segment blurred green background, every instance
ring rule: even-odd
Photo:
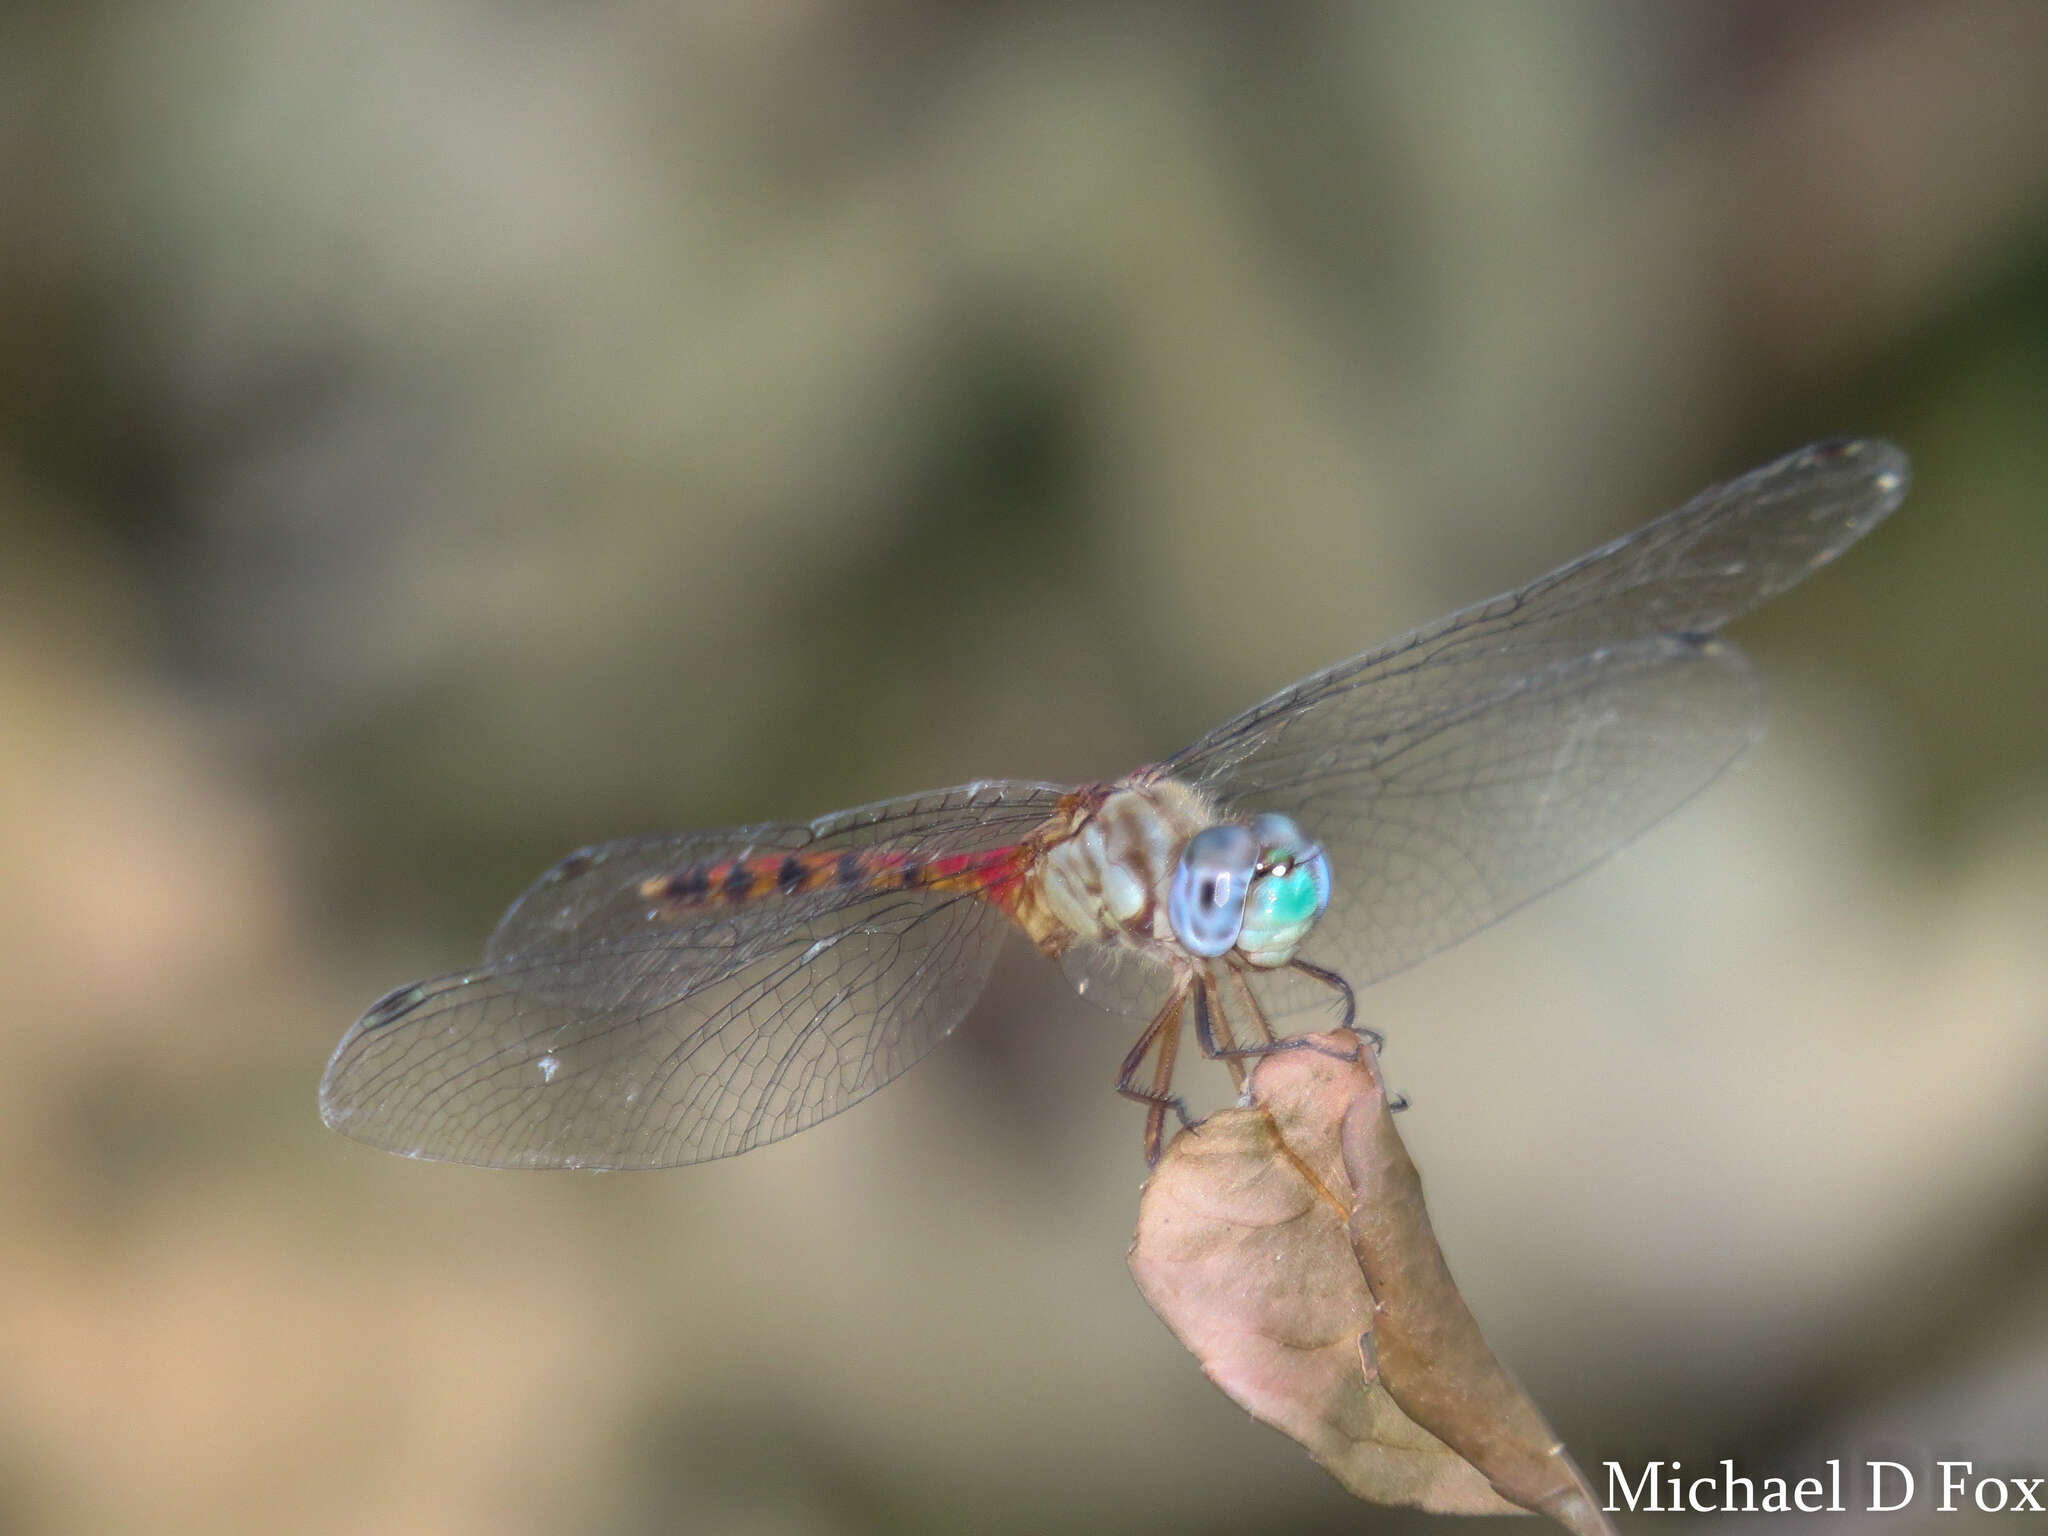
[[[1915,492],[1864,548],[1741,628],[1774,698],[1767,742],[1678,818],[1564,893],[1367,997],[1447,1250],[1491,1338],[1584,1464],[1655,1457],[1806,1476],[1827,1456],[2048,1464],[2048,491],[2048,8],[2030,4],[1104,5],[189,0],[9,6],[0,15],[0,910],[9,1070],[0,1075],[0,1530],[30,1532],[1307,1532],[1447,1527],[1362,1506],[1210,1388],[1126,1279],[1142,1117],[1108,1088],[1132,1029],[1090,1009],[1020,943],[958,1038],[902,1083],[825,1127],[733,1162],[655,1176],[520,1176],[405,1163],[323,1131],[313,1089],[339,1033],[390,985],[469,962],[504,903],[569,847],[629,832],[795,816],[978,776],[1100,778],[1158,756],[1298,675],[1552,565],[1810,437],[1877,431],[1914,453]]]

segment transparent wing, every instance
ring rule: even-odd
[[[1256,795],[1257,806],[1283,808],[1325,846],[1336,885],[1329,913],[1304,945],[1303,957],[1341,972],[1356,986],[1380,979],[1456,942],[1601,859],[1702,788],[1758,734],[1761,694],[1741,654],[1724,642],[1658,636],[1555,667],[1525,680],[1521,688],[1383,739],[1371,762]]]
[[[768,852],[889,846],[924,856],[1006,847],[1052,816],[1064,790],[1046,784],[988,783],[879,803],[805,824],[771,824],[707,833],[629,839],[578,851],[541,877],[504,915],[479,968],[401,988],[376,1004],[342,1039],[321,1086],[322,1117],[351,1136],[403,1154],[490,1166],[651,1168],[712,1159],[791,1134],[842,1110],[906,1070],[954,1027],[982,989],[1008,919],[975,894],[832,888],[666,914],[639,893],[641,882],[704,863]]]
[[[1875,439],[1818,443],[1740,478],[1532,583],[1315,675],[1223,725],[1170,760],[1167,771],[1207,787],[1227,809],[1289,812],[1329,850],[1336,887],[1329,913],[1304,949],[1361,985],[1404,968],[1482,927],[1594,863],[1682,803],[1755,737],[1762,707],[1744,662],[1715,632],[1839,555],[1898,506],[1909,479],[1904,454]]]

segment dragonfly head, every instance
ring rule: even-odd
[[[1189,952],[1204,958],[1217,958],[1236,948],[1253,965],[1270,968],[1285,965],[1329,904],[1330,874],[1323,852],[1288,817],[1265,812],[1246,823],[1217,824],[1194,835],[1185,846],[1169,892],[1168,917],[1176,937]]]

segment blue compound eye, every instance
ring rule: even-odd
[[[1248,828],[1260,850],[1236,946],[1251,964],[1270,968],[1286,964],[1330,903],[1331,877],[1326,857],[1289,817],[1268,813],[1255,817]]]
[[[1168,917],[1175,936],[1191,954],[1213,959],[1228,952],[1237,942],[1245,918],[1246,900],[1260,856],[1260,845],[1250,829],[1237,825],[1218,825],[1193,835],[1185,846],[1169,892]]]

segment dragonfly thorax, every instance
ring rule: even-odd
[[[1169,963],[1216,959],[1235,951],[1249,964],[1273,968],[1287,963],[1329,903],[1330,875],[1323,853],[1288,817],[1266,814],[1243,821],[1224,820],[1204,794],[1156,771],[1139,773],[1076,804],[1071,830],[1047,844],[1018,903],[1017,918],[1043,949],[1056,954],[1077,940],[1137,949]]]

